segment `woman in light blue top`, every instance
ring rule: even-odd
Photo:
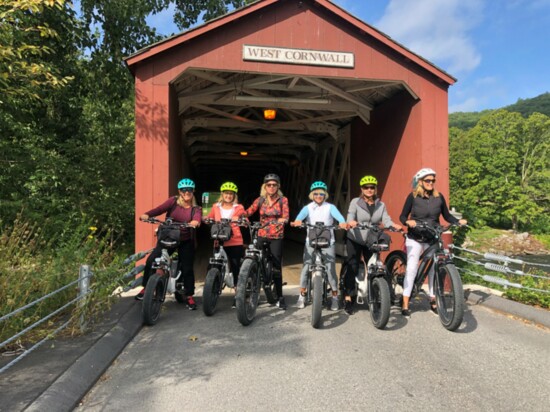
[[[334,219],[340,222],[340,227],[346,229],[347,225],[343,216],[334,205],[327,202],[328,197],[327,186],[324,182],[318,181],[311,184],[309,198],[312,202],[305,206],[299,213],[295,221],[291,223],[291,226],[298,227],[305,220],[310,224],[321,222],[327,225],[333,225]],[[329,247],[321,249],[324,261],[328,267],[328,278],[330,286],[332,290],[332,297],[331,310],[338,310],[338,287],[336,270],[335,265],[335,247],[334,230],[330,229],[331,239]],[[313,249],[309,244],[307,236],[306,238],[303,258],[304,262],[301,274],[300,285],[301,289],[296,306],[301,309],[305,307],[305,298],[307,283],[307,275],[312,259]]]

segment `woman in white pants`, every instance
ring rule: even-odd
[[[433,169],[423,168],[416,173],[413,180],[413,190],[406,199],[400,218],[401,223],[407,225],[409,229],[406,242],[407,254],[407,266],[404,284],[402,311],[404,317],[410,317],[409,302],[416,275],[420,257],[423,251],[431,245],[427,242],[422,233],[415,229],[416,225],[420,222],[435,226],[439,224],[440,215],[449,223],[465,225],[467,221],[463,219],[459,220],[450,214],[444,197],[435,189],[436,173]],[[437,313],[437,308],[433,288],[433,266],[429,273],[429,286],[430,308],[432,312]]]

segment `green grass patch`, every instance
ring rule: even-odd
[[[83,221],[75,227],[71,225],[51,238],[46,238],[41,229],[42,225],[17,220],[10,226],[1,227],[0,238],[0,314],[7,314],[32,302],[78,279],[80,265],[89,264],[94,272],[90,282],[91,293],[83,306],[71,305],[57,316],[47,321],[20,338],[23,343],[36,341],[48,335],[67,319],[77,320],[84,309],[90,324],[111,305],[116,298],[112,292],[123,282],[119,279],[125,271],[121,264],[123,257],[118,255],[109,233],[98,233],[96,228]],[[0,341],[3,341],[48,315],[77,297],[78,293],[78,283],[17,314],[0,323]],[[68,332],[78,333],[79,324],[75,320]]]
[[[534,234],[533,237],[543,244],[546,249],[550,250],[550,234]]]
[[[508,231],[487,227],[475,228],[471,227],[467,235],[468,240],[474,243],[475,246],[481,248],[485,249],[490,247],[491,241],[500,236],[506,233]]]

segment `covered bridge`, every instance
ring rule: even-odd
[[[419,167],[428,166],[438,170],[438,189],[448,196],[448,87],[456,81],[453,77],[328,0],[261,0],[219,18],[145,48],[125,60],[135,79],[136,250],[147,249],[152,243],[153,227],[138,223],[137,217],[177,192],[176,184],[184,176],[196,180],[198,199],[203,191],[217,191],[222,181],[231,180],[238,184],[240,199],[247,206],[258,195],[263,176],[271,171],[282,176],[282,191],[289,197],[292,218],[306,201],[310,183],[315,180],[327,181],[332,200],[345,215],[349,201],[359,193],[359,178],[366,174],[374,174],[380,182],[379,191],[395,221],[409,190],[412,176]],[[264,108],[277,110],[275,120],[264,119]]]

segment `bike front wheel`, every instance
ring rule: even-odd
[[[398,301],[402,296],[404,284],[404,279],[406,274],[407,262],[407,255],[402,251],[395,251],[389,254],[386,260],[386,269],[390,279],[391,280],[390,293],[392,300]]]
[[[221,273],[218,267],[212,267],[208,272],[206,276],[204,288],[203,293],[203,311],[206,316],[212,316],[215,312],[218,299],[221,292],[222,283],[221,280]]]
[[[239,322],[244,326],[249,325],[253,320],[255,316],[259,298],[260,287],[259,270],[259,266],[257,261],[252,259],[246,259],[241,266],[240,273],[239,272],[236,300],[236,309]]]
[[[151,326],[157,323],[160,316],[161,309],[164,298],[165,286],[165,277],[159,274],[153,274],[149,279],[146,287],[142,304],[142,313],[143,323]]]
[[[324,291],[323,282],[323,277],[321,273],[313,274],[312,279],[312,313],[311,324],[313,328],[320,328],[323,300]]]
[[[453,264],[443,264],[438,267],[436,275],[435,286],[435,292],[437,303],[437,308],[439,317],[442,324],[447,330],[452,331],[456,330],[462,322],[464,311],[464,295],[463,288],[460,276],[456,268]]]
[[[390,290],[387,281],[382,277],[375,277],[371,282],[369,286],[370,287],[369,298],[369,310],[372,322],[376,328],[381,329],[385,328],[389,319],[390,313]]]

